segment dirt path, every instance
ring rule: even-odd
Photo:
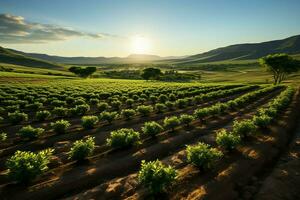
[[[261,187],[258,192],[253,199],[264,200],[279,200],[283,199],[288,200],[300,199],[300,190],[299,192],[300,184],[300,119],[298,119],[298,126],[296,130],[295,135],[286,153],[283,154],[278,161],[271,173],[267,176],[263,182],[261,182]],[[298,108],[299,112],[300,110],[299,106]]]

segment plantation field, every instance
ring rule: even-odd
[[[275,160],[286,145],[296,126],[300,101],[298,88],[284,85],[275,86],[270,84],[248,84],[238,81],[225,84],[221,82],[209,83],[179,83],[135,80],[83,79],[68,77],[0,72],[0,109],[1,117],[0,131],[1,135],[0,152],[0,199],[164,199],[244,199],[248,192],[247,187],[254,177],[259,177],[267,166]],[[252,198],[257,191],[253,191]]]

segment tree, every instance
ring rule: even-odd
[[[282,80],[286,79],[287,75],[295,72],[299,70],[300,66],[299,61],[294,60],[293,58],[286,54],[272,54],[274,55],[270,55],[260,58],[259,61],[260,65],[267,68],[267,70],[271,72],[273,76],[274,82],[274,84],[278,84],[282,82]]]
[[[70,67],[69,70],[71,72],[81,77],[86,78],[90,76],[95,72],[96,72],[96,67],[87,67],[85,68],[73,66],[74,67]]]
[[[152,79],[157,80],[162,73],[160,69],[156,68],[148,68],[144,69],[141,75],[142,78],[146,80]]]

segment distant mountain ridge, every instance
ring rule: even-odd
[[[279,53],[298,54],[300,53],[300,35],[296,35],[285,39],[279,40],[275,40],[266,42],[258,43],[251,43],[231,45],[226,47],[218,48],[207,52],[186,57],[187,58],[169,60],[168,62],[180,64],[197,63],[206,63],[219,61],[232,60],[246,60],[257,59],[261,57],[265,56],[269,54]]]
[[[26,55],[21,54],[16,51],[11,50],[1,47],[0,48],[0,63],[4,63],[11,64],[20,65],[30,67],[44,68],[61,70],[64,68],[59,64],[53,63],[43,60],[26,56]]]
[[[285,39],[258,43],[252,43],[231,45],[226,47],[219,48],[203,53],[190,56],[183,56],[179,57],[175,56],[165,57],[161,57],[156,55],[138,54],[133,54],[126,57],[66,57],[35,53],[27,53],[11,49],[0,47],[0,63],[6,63],[34,67],[57,69],[62,69],[62,65],[56,63],[66,64],[79,64],[86,65],[109,64],[122,64],[145,63],[155,63],[178,64],[189,64],[208,63],[222,61],[245,60],[257,59],[268,54],[279,53],[300,54],[300,35],[296,35]]]
[[[156,55],[140,54],[132,54],[126,57],[72,57],[54,56],[45,54],[33,53],[27,53],[10,49],[9,50],[22,55],[38,59],[45,60],[51,62],[69,64],[90,64],[88,65],[97,64],[117,64],[130,63],[128,64],[135,63],[144,63],[151,62],[168,59],[180,59],[185,57],[187,56],[179,56],[161,57]]]

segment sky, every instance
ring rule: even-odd
[[[300,34],[300,0],[182,0],[46,0],[0,0],[0,46],[11,48],[27,52],[32,52],[63,56],[104,56],[108,57],[119,56],[123,57],[136,53],[150,54],[162,56],[180,56],[197,54],[221,47],[233,44],[260,42],[284,38]]]

